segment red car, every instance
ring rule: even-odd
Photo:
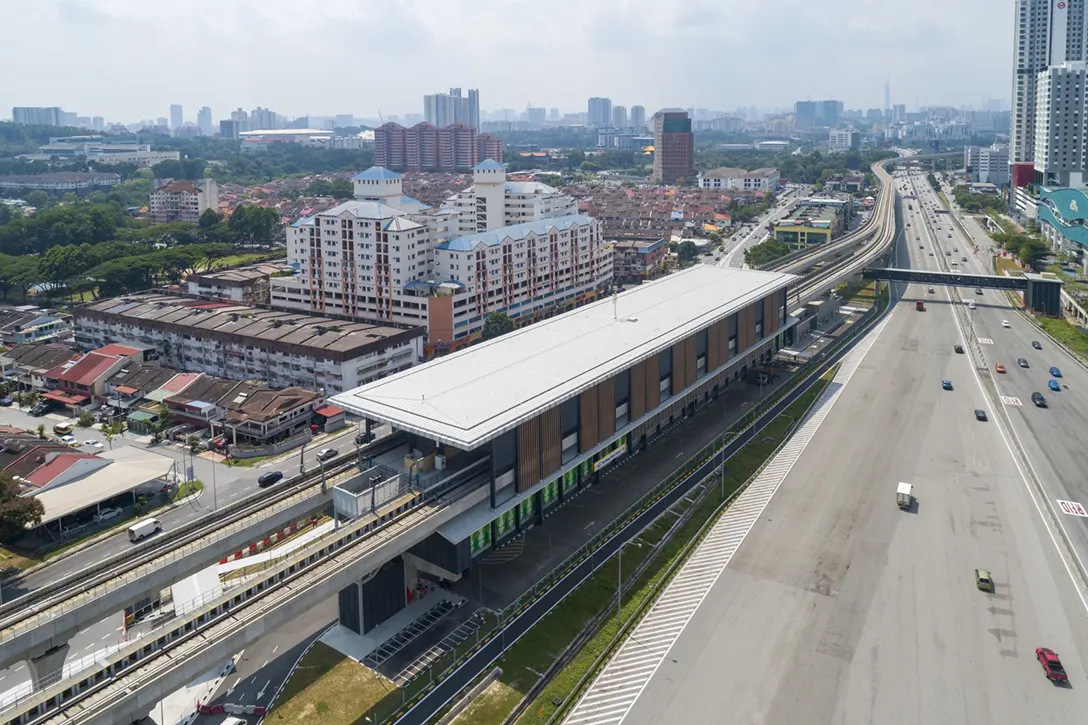
[[[1036,649],[1036,656],[1042,667],[1046,676],[1049,680],[1057,682],[1068,680],[1068,676],[1063,667],[1057,654],[1052,649],[1040,647]]]

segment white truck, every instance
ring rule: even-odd
[[[130,542],[135,542],[159,532],[162,530],[162,524],[158,519],[150,518],[132,525],[127,529]]]
[[[910,508],[912,503],[912,485],[909,483],[900,482],[898,484],[896,497],[898,506],[902,509]]]

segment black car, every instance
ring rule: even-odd
[[[985,411],[981,409],[975,409],[974,413],[976,420],[984,422],[987,421],[987,415]]]
[[[281,471],[269,471],[261,474],[258,478],[258,485],[262,488],[273,485],[283,479],[284,475]]]
[[[1041,350],[1042,346],[1040,342],[1036,340],[1033,340],[1031,344],[1034,349]]]
[[[48,410],[48,406],[40,403],[32,407],[28,413],[32,416],[39,417],[45,414]]]
[[[1018,358],[1017,362],[1020,367],[1025,368],[1029,368],[1029,364],[1027,360],[1026,359],[1021,357],[1022,358]]]
[[[1044,408],[1048,407],[1047,402],[1045,398],[1041,393],[1037,392],[1033,392],[1031,396],[1032,403],[1037,407]]]
[[[964,349],[962,345],[958,344],[957,344],[955,345],[954,346],[954,352],[958,354],[962,354],[964,353]]]

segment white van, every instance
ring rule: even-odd
[[[910,508],[912,501],[912,484],[899,481],[897,489],[897,504],[902,509]]]
[[[127,529],[130,542],[135,542],[161,531],[163,526],[158,519],[152,518],[138,522]]]

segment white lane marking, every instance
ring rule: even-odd
[[[271,681],[269,680],[261,690],[257,693],[256,699],[259,700],[263,697],[266,691],[269,686]]]
[[[238,678],[228,689],[226,695],[228,697],[233,693],[235,689],[241,681],[241,678]]]
[[[278,645],[273,649],[272,654],[274,654],[278,651],[279,647],[279,645]]]
[[[1056,499],[1057,502],[1061,511],[1066,514],[1082,517],[1088,517],[1088,511],[1080,504],[1081,503]]]
[[[993,345],[994,343],[993,339],[979,337],[978,342],[982,344]]]
[[[1019,398],[1008,396],[1001,396],[1002,402],[1006,405],[1018,407],[1022,407],[1022,403]]]
[[[831,386],[825,389],[809,414],[777,455],[714,524],[706,536],[590,686],[563,722],[567,725],[618,725],[626,716],[664,659],[788,474],[891,317],[890,314],[844,361]],[[683,609],[686,616],[676,616]]]

